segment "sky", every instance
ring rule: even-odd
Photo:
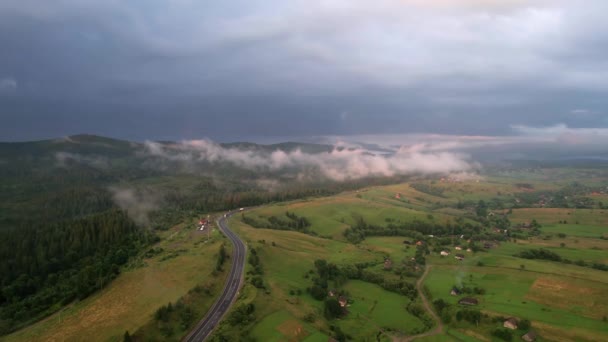
[[[576,134],[577,142],[597,136],[608,137],[608,26],[606,1],[441,0],[311,1],[245,0],[207,1],[183,0],[52,0],[1,0],[0,5],[0,141],[21,141],[88,133],[135,140],[174,140],[207,138],[220,141],[313,139],[317,137],[337,137],[336,141],[381,137],[386,141],[401,136],[430,138],[434,141],[460,141],[466,137],[480,137],[478,141],[502,141],[514,136],[528,141],[531,135],[552,136],[554,143]]]

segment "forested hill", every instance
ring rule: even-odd
[[[111,210],[103,213],[91,215],[84,218],[49,224],[42,223],[25,225],[12,229],[0,230],[0,283],[2,287],[0,293],[0,336],[45,316],[76,299],[82,299],[105,286],[120,273],[120,267],[144,247],[155,241],[155,236],[149,231],[139,228],[121,211]]]
[[[257,180],[270,177],[277,178],[275,173],[240,168],[228,162],[211,163],[204,159],[185,159],[182,144],[173,142],[159,142],[154,145],[167,151],[162,156],[150,150],[151,143],[131,142],[90,135],[77,135],[63,138],[32,142],[0,143],[0,229],[16,226],[25,221],[37,222],[42,220],[54,222],[68,218],[77,217],[114,208],[110,187],[135,187],[137,191],[154,192],[155,197],[187,197],[194,187],[198,193],[205,191],[206,195],[216,197],[217,193],[226,194],[261,189]],[[267,154],[278,150],[288,152],[298,149],[311,153],[331,151],[332,147],[325,145],[286,143],[271,145],[260,145],[249,143],[212,145],[232,151],[236,150],[251,153]]]
[[[31,142],[0,143],[0,335],[14,330],[57,310],[74,299],[83,298],[105,286],[118,275],[122,266],[156,239],[155,230],[168,228],[184,220],[216,211],[311,196],[326,195],[371,184],[384,184],[401,180],[389,178],[334,182],[315,177],[295,183],[299,170],[291,168],[277,170],[271,167],[252,168],[239,162],[242,156],[267,160],[275,152],[299,152],[313,154],[332,151],[333,146],[292,143],[261,145],[248,143],[216,144],[206,141],[182,142],[131,142],[90,135],[79,135],[57,139]],[[225,155],[232,155],[232,160],[221,159]]]

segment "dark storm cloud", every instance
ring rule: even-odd
[[[512,134],[511,125],[551,126],[562,122],[571,127],[605,127],[608,84],[608,23],[604,19],[608,4],[604,1],[518,1],[438,0],[324,1],[316,3],[296,1],[129,1],[56,0],[52,4],[38,0],[5,0],[0,3],[0,132],[1,140],[29,139],[87,132],[137,139],[175,139],[208,136],[218,140],[244,140],[238,137],[277,135],[285,136],[421,132],[449,134]]]

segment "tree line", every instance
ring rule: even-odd
[[[81,299],[102,288],[120,273],[120,267],[143,248],[158,239],[154,234],[140,228],[121,210],[111,210],[75,220],[48,224],[40,223],[20,226],[14,229],[0,230],[0,312],[0,333],[7,333],[51,312],[60,306],[77,299]]]

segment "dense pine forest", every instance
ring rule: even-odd
[[[0,316],[2,333],[6,333],[46,314],[55,309],[76,299],[82,299],[102,288],[118,275],[122,266],[143,247],[155,241],[154,235],[145,230],[138,228],[126,214],[118,209],[109,211],[74,220],[47,224],[43,222],[0,231],[0,281],[2,288],[0,295]]]

